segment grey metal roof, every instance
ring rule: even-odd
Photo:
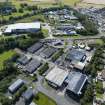
[[[36,43],[27,49],[28,52],[33,53],[40,49],[42,46],[43,48],[43,44],[39,42],[37,43]]]
[[[22,64],[24,65],[28,63],[30,59],[29,59],[25,56],[24,55],[20,57],[17,61]]]
[[[24,81],[20,79],[19,79],[13,83],[8,89],[10,90],[8,91],[14,92],[19,88],[23,85],[21,84],[24,84]]]
[[[71,50],[67,53],[66,58],[67,59],[71,61],[76,60],[77,61],[81,61],[86,54],[83,52],[76,49],[73,49]]]
[[[87,76],[86,75],[79,72],[77,72],[73,71],[72,73],[71,71],[66,81],[68,82],[67,90],[69,90],[75,93],[76,94],[81,94],[81,91],[87,79]]]
[[[51,47],[47,48],[40,54],[47,58],[51,57],[58,49]]]
[[[30,100],[33,96],[33,90],[31,89],[27,89],[29,90],[26,90],[24,94],[23,93],[23,97],[27,100]]]
[[[41,62],[39,60],[35,59],[32,60],[26,65],[25,70],[30,73],[33,73],[41,64]]]

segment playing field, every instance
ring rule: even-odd
[[[15,53],[15,51],[11,50],[9,51],[7,51],[1,54],[0,55],[0,70],[4,69],[3,68],[3,63],[7,60],[12,58],[12,57]]]

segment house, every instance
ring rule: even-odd
[[[9,87],[8,89],[10,93],[15,93],[24,83],[24,81],[20,79],[19,79],[16,81],[10,86]]]
[[[42,63],[38,60],[36,59],[32,59],[25,67],[25,71],[29,73],[30,74],[31,74],[40,67]]]
[[[39,49],[43,47],[43,44],[40,42],[38,42],[36,43],[27,49],[28,52],[33,53],[34,53],[39,50]]]
[[[60,88],[64,82],[69,73],[67,72],[69,71],[66,71],[57,67],[54,67],[48,74],[45,78],[47,80],[48,84],[49,84],[55,88]]]
[[[65,82],[68,83],[67,89],[65,90],[69,93],[72,93],[79,96],[80,95],[82,94],[82,90],[87,80],[88,79],[86,75],[79,72],[72,71],[71,73],[70,71],[70,75],[69,73],[67,80],[66,78]]]
[[[3,33],[6,34],[13,34],[26,33],[34,33],[40,31],[41,27],[40,23],[38,22],[35,22],[31,23],[19,23],[7,25]]]

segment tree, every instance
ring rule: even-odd
[[[88,85],[83,97],[80,101],[81,105],[92,105],[94,93],[93,88],[94,90],[93,85],[89,85],[91,84]]]

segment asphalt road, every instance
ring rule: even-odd
[[[47,89],[42,86],[42,82],[43,78],[39,76],[38,77],[38,83],[37,81],[36,86],[37,90],[43,93],[52,99],[58,104],[56,105],[80,105],[80,104],[70,98],[68,100],[65,96],[61,96],[57,94],[53,91]]]

